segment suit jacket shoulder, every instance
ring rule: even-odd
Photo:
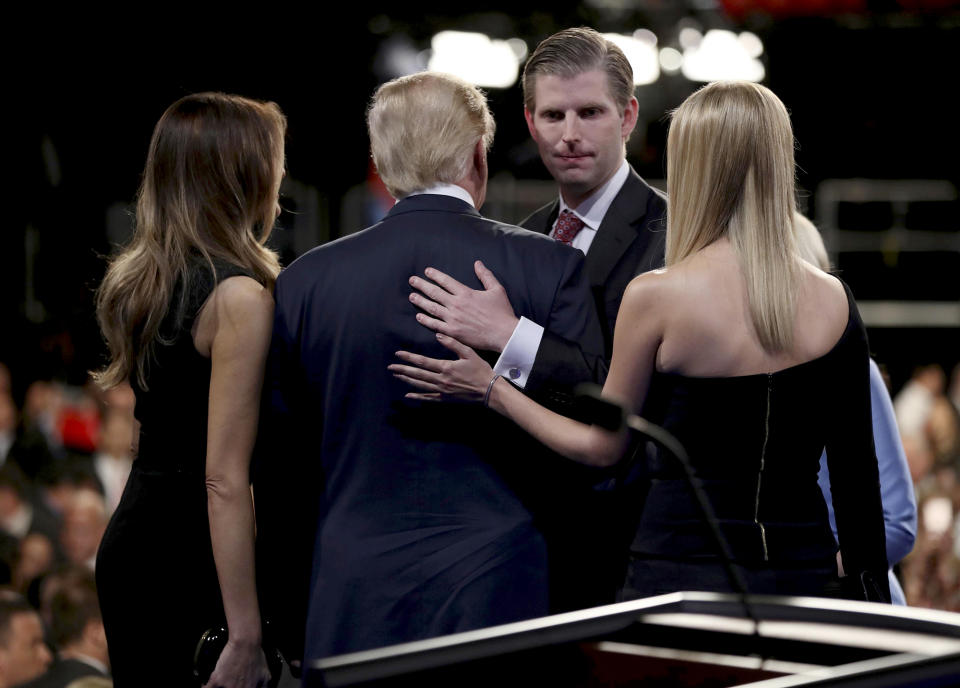
[[[519,226],[528,230],[543,234],[548,234],[557,216],[559,209],[559,202],[555,200],[540,208],[520,222]]]
[[[23,685],[22,688],[64,688],[77,679],[93,676],[98,677],[107,677],[104,673],[84,662],[74,659],[56,659],[45,674]]]

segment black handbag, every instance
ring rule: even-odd
[[[228,632],[225,626],[209,629],[203,633],[198,643],[194,654],[193,673],[202,686],[208,682],[219,658],[228,641]],[[276,688],[281,678],[283,661],[278,650],[268,642],[268,623],[265,622],[263,650],[271,677],[267,688]]]

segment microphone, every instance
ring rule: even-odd
[[[600,386],[592,383],[581,383],[575,389],[575,407],[577,418],[611,431],[617,431],[625,425],[635,432],[647,438],[676,458],[683,468],[687,482],[693,493],[713,539],[719,551],[723,567],[733,590],[738,595],[745,614],[753,623],[755,635],[759,636],[758,621],[747,598],[747,586],[742,576],[733,564],[733,555],[728,543],[722,532],[713,507],[690,461],[689,456],[680,441],[665,429],[646,420],[638,415],[628,413],[621,405],[602,397]],[[628,461],[634,461],[635,453]]]

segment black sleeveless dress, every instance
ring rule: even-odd
[[[204,260],[192,259],[185,285],[178,285],[160,333],[172,343],[156,346],[156,359],[149,368],[146,391],[131,379],[136,397],[135,415],[141,425],[138,453],[119,505],[108,524],[97,556],[96,577],[115,687],[119,688],[199,686],[192,674],[192,658],[197,643],[204,630],[224,623],[224,614],[211,545],[204,474],[211,362],[194,348],[191,331],[196,316],[217,282]],[[225,262],[215,261],[217,280],[249,273]]]
[[[685,447],[717,515],[750,593],[831,596],[839,594],[835,560],[836,546],[831,533],[826,506],[817,481],[820,455],[826,445],[831,477],[839,480],[833,496],[844,566],[848,574],[869,571],[886,591],[885,533],[871,423],[868,355],[865,331],[848,287],[849,317],[847,327],[831,351],[817,359],[773,373],[723,378],[698,378],[656,373],[642,415],[670,431]],[[627,579],[621,595],[622,600],[684,590],[728,592],[732,589],[679,462],[662,451],[649,457],[650,486],[631,548]]]

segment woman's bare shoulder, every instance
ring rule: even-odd
[[[243,338],[262,338],[272,331],[274,304],[271,292],[257,281],[247,276],[240,275],[229,277],[218,283],[201,309],[195,322],[193,337],[195,346],[201,354],[208,356],[215,336],[235,336]]]
[[[846,290],[842,282],[836,277],[804,263],[801,294],[797,306],[797,322],[795,328],[795,335],[798,339],[797,343],[807,358],[828,351],[842,335],[848,324],[850,312],[850,305]]]
[[[849,302],[846,289],[840,279],[833,275],[822,271],[806,262],[802,262],[803,268],[802,276],[803,284],[803,295],[814,300],[824,316],[831,316],[846,322],[849,309]]]
[[[662,302],[664,298],[668,298],[671,291],[675,289],[675,284],[677,280],[677,271],[672,268],[662,268],[640,274],[632,279],[626,287],[621,304],[621,310],[627,309],[631,310],[638,309],[646,310]]]

